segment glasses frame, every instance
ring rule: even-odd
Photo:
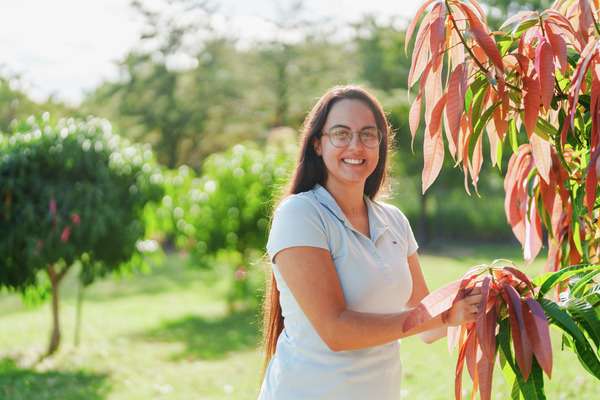
[[[358,135],[359,140],[362,145],[370,149],[374,149],[379,147],[383,139],[383,134],[379,128],[375,128],[378,134],[379,139],[376,146],[370,146],[364,143],[360,133],[364,131],[364,129],[360,131],[354,131],[348,128],[337,126],[332,128],[327,131],[322,131],[321,134],[329,137],[329,140],[332,145],[337,148],[344,148],[350,145],[355,135]],[[347,144],[340,146],[334,144],[331,134],[332,129],[338,129],[340,128],[346,129],[351,132],[352,136]]]

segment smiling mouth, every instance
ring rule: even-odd
[[[355,159],[345,158],[347,159],[342,159],[342,163],[343,162],[350,165],[361,165],[365,163],[367,161],[364,159]]]

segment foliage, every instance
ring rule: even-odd
[[[226,273],[219,277],[229,283],[228,295],[230,307],[237,301],[251,300],[256,288],[250,281],[255,278],[248,276],[254,272],[250,265],[261,258],[266,241],[273,198],[289,173],[292,165],[295,146],[289,142],[281,145],[269,144],[262,148],[252,143],[237,144],[227,151],[209,156],[202,165],[203,174],[197,178],[189,167],[180,167],[176,172],[166,175],[165,184],[166,194],[157,210],[147,209],[146,215],[156,215],[151,224],[153,230],[172,232],[179,248],[190,250],[192,263],[207,268],[223,265]]]
[[[82,265],[81,280],[88,285],[97,278],[131,265],[127,263],[139,252],[137,247],[145,232],[144,223],[140,218],[143,205],[161,197],[161,176],[156,167],[153,155],[148,146],[131,145],[112,132],[108,121],[90,117],[86,120],[62,119],[55,121],[47,113],[16,123],[12,136],[0,136],[0,197],[2,204],[0,211],[0,231],[5,232],[0,247],[1,272],[0,285],[26,293],[53,288],[53,310],[57,313],[58,287],[63,277],[77,261]]]
[[[542,224],[548,232],[548,269],[555,270],[561,265],[600,260],[600,226],[597,222],[600,203],[596,194],[600,164],[600,131],[597,120],[600,77],[600,63],[592,4],[584,0],[569,8],[569,1],[557,1],[552,8],[542,12],[524,11],[505,21],[504,27],[512,26],[512,31],[491,33],[485,24],[485,14],[475,1],[466,2],[458,1],[437,1],[421,22],[417,35],[409,79],[410,87],[419,82],[419,90],[410,112],[412,139],[419,124],[421,103],[425,102],[426,131],[424,141],[423,193],[429,188],[440,172],[444,157],[444,129],[450,154],[457,165],[462,165],[467,193],[469,175],[476,190],[483,161],[482,145],[484,127],[487,132],[492,164],[502,168],[498,161],[509,142],[513,153],[505,177],[505,211],[514,233],[523,246],[525,259],[531,261],[542,248]],[[433,1],[429,0],[422,5],[407,32],[409,41],[421,16]],[[442,70],[448,70],[447,82],[442,83]]]
[[[597,2],[556,1],[552,7],[542,12],[524,11],[509,18],[501,28],[513,27],[511,31],[490,32],[483,9],[473,0],[466,2],[455,0],[438,1],[426,0],[406,32],[408,42],[426,8],[433,4],[431,11],[424,16],[417,34],[409,78],[410,87],[419,82],[419,91],[409,113],[413,141],[420,121],[421,102],[425,102],[424,168],[422,174],[422,191],[426,191],[438,176],[444,161],[444,129],[451,157],[463,170],[467,193],[469,175],[476,191],[483,160],[482,142],[485,128],[488,137],[491,163],[502,170],[501,159],[505,142],[510,143],[512,153],[505,175],[505,213],[515,235],[523,246],[525,260],[532,261],[542,248],[542,225],[547,229],[549,250],[547,269],[554,271],[569,264],[585,263],[590,266],[579,287],[558,286],[571,299],[562,307],[543,297],[552,282],[557,283],[567,277],[564,269],[542,284],[538,300],[551,321],[565,331],[564,340],[571,343],[582,364],[591,374],[600,379],[600,360],[582,332],[582,327],[597,347],[597,330],[600,326],[597,303],[580,297],[599,270],[600,252],[599,196],[597,192],[600,163],[600,101],[600,29],[595,19]],[[508,306],[510,323],[499,314],[491,317],[494,337],[496,320],[500,326],[497,337],[503,365],[513,389],[512,398],[545,398],[540,367],[550,374],[547,351],[535,350],[548,345],[539,335],[544,314],[533,299],[526,300],[532,314],[521,306],[518,291],[504,288],[502,298]],[[488,373],[478,377],[471,360],[471,372],[475,385],[485,383],[481,398],[489,398]],[[465,340],[459,355],[459,364],[472,346]],[[515,268],[515,275],[534,291],[525,274]],[[486,298],[490,281],[483,280],[482,290]],[[511,339],[515,349],[515,362],[509,348]],[[447,72],[446,82],[442,82],[443,71]],[[533,350],[537,362],[531,364]],[[461,395],[457,380],[457,399]],[[536,323],[526,320],[535,317]]]
[[[479,305],[479,313],[475,322],[448,328],[448,346],[450,350],[458,345],[459,349],[455,379],[455,399],[462,399],[462,375],[465,364],[473,383],[473,394],[479,389],[480,399],[490,399],[494,364],[498,358],[503,372],[511,389],[511,398],[516,399],[545,399],[542,371],[551,378],[553,359],[549,328],[549,322],[564,331],[563,340],[577,355],[583,367],[600,380],[600,358],[598,351],[600,344],[600,316],[597,306],[599,302],[598,285],[594,280],[600,273],[600,265],[580,265],[545,274],[532,281],[522,271],[506,260],[496,260],[489,265],[484,264],[473,267],[460,279],[426,296],[405,321],[404,329],[409,330],[449,309],[453,304],[476,286],[481,288],[482,299]],[[569,282],[568,298],[558,304],[544,297],[553,287]]]

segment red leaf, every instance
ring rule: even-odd
[[[534,162],[538,170],[539,176],[547,183],[549,182],[549,178],[550,170],[552,166],[551,151],[551,145],[547,140],[543,139],[536,134],[530,135],[530,140],[531,146]]]
[[[532,359],[532,352],[525,328],[520,297],[516,290],[505,282],[502,286],[504,299],[508,306],[509,316],[511,331],[515,353],[515,357],[520,370],[525,380],[527,380],[531,371]]]
[[[444,94],[438,101],[431,113],[429,124],[427,128],[428,134],[432,136],[441,135],[442,119],[442,114],[447,102],[447,94]]]
[[[523,84],[525,93],[523,101],[524,103],[524,122],[526,131],[529,138],[534,134],[536,124],[540,108],[540,86],[538,78],[533,78],[529,76],[523,76]]]
[[[592,40],[586,46],[582,52],[575,71],[573,75],[572,80],[574,83],[571,88],[569,95],[570,123],[572,129],[574,126],[574,119],[581,87],[588,69],[590,61],[595,52],[593,51],[596,47],[598,41]]]
[[[544,39],[538,46],[536,50],[536,54],[535,65],[539,78],[541,93],[540,92],[542,104],[546,110],[550,109],[551,102],[553,98],[554,90],[554,65],[552,49],[551,45]]]
[[[524,258],[527,263],[528,264],[533,261],[541,249],[542,242],[541,220],[538,213],[534,198],[532,198],[529,208],[529,213],[528,218],[525,219],[525,242],[523,246],[524,250]]]
[[[437,104],[432,112],[430,124],[428,127],[429,133],[425,135],[424,142],[424,150],[423,154],[424,162],[424,167],[422,173],[422,193],[424,194],[440,173],[443,164],[444,156],[444,150],[443,137],[442,133],[439,129],[441,126],[441,115],[445,102],[445,94]],[[438,127],[437,131],[432,131],[432,129]]]
[[[472,176],[472,182],[476,192],[478,192],[477,186],[478,182],[479,175],[482,167],[483,161],[482,138],[483,136],[480,134],[475,144],[472,159],[470,166],[471,169],[470,172]]]
[[[470,7],[463,3],[457,3],[457,6],[461,8],[469,20],[470,28],[476,40],[489,58],[490,58],[495,66],[500,72],[504,72],[504,68],[502,58],[494,40],[490,35],[485,26],[470,8]]]
[[[420,121],[421,105],[421,93],[419,93],[414,101],[411,106],[409,114],[409,124],[411,135],[411,149],[414,153],[414,142],[415,138],[419,125]]]
[[[455,399],[458,400],[462,399],[462,376],[467,349],[472,341],[476,338],[475,331],[472,329],[468,331],[466,341],[464,342],[459,350],[459,354],[456,367],[455,378]]]
[[[405,40],[405,52],[407,52],[408,46],[415,28],[421,16],[425,10],[434,0],[426,0],[420,7],[411,21],[406,31]]]
[[[464,64],[459,64],[452,73],[449,80],[447,92],[447,105],[445,111],[448,122],[449,142],[458,147],[458,143],[461,117],[464,111],[464,100],[466,89],[467,72]]]
[[[600,167],[600,147],[598,147],[592,156],[591,156],[586,179],[586,187],[585,191],[586,195],[585,200],[585,204],[588,209],[589,216],[592,216],[596,199],[596,195],[598,183],[598,170]]]
[[[503,269],[511,273],[517,278],[523,282],[528,286],[531,291],[532,295],[534,291],[534,287],[533,284],[527,275],[518,269],[513,267],[507,266],[503,268]]]
[[[482,298],[479,307],[480,313],[476,321],[476,330],[478,339],[484,356],[491,360],[495,359],[495,331],[488,330],[489,328],[487,306],[490,289],[490,283],[491,279],[488,275],[482,282],[481,287],[481,294]],[[495,316],[495,307],[490,312],[494,311],[494,318]]]
[[[449,309],[450,309],[458,294],[462,284],[461,281],[457,280],[431,293],[424,298],[417,307],[412,310],[403,323],[403,329],[406,331],[410,330],[417,326]]]
[[[494,362],[494,359],[491,360],[485,357],[481,357],[481,358],[477,363],[478,370],[479,386],[480,400],[490,400],[491,398],[492,385]]]
[[[533,351],[538,362],[549,378],[551,378],[552,366],[552,349],[548,323],[544,311],[537,301],[531,298],[524,299],[523,310],[524,319],[528,337],[532,345]]]
[[[427,14],[423,20],[418,32],[411,60],[411,66],[408,77],[408,86],[412,87],[424,71],[427,65],[428,65],[429,47],[430,22],[431,14]]]
[[[568,65],[567,52],[567,48],[565,40],[560,34],[556,34],[553,29],[553,25],[548,22],[544,22],[545,30],[553,52],[560,66],[561,73],[564,75],[566,73]]]

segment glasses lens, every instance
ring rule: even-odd
[[[350,143],[352,135],[351,131],[345,128],[334,128],[330,130],[329,135],[333,145],[340,147],[348,145]]]
[[[364,130],[360,132],[360,138],[363,144],[368,147],[375,147],[379,145],[381,138],[378,129],[374,128],[370,128]]]

